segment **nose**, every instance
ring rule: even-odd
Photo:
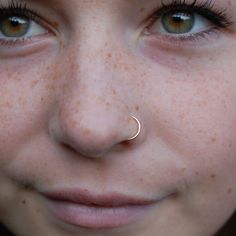
[[[140,130],[140,126],[127,105],[127,100],[118,81],[119,79],[115,78],[113,73],[105,68],[101,60],[94,60],[92,64],[88,61],[88,63],[83,62],[83,66],[75,67],[77,66],[70,67],[69,73],[65,73],[70,78],[64,78],[65,84],[61,86],[61,90],[58,94],[57,102],[51,116],[49,123],[49,131],[52,138],[58,143],[71,149],[84,157],[95,158],[100,158],[110,151],[120,147],[128,142],[134,142],[133,139]]]

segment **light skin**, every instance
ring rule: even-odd
[[[234,24],[198,40],[180,42],[173,39],[160,37],[156,33],[144,34],[149,18],[156,8],[161,6],[161,1],[109,0],[98,1],[74,0],[28,1],[29,6],[36,10],[46,23],[42,26],[51,33],[36,36],[30,41],[13,45],[0,45],[0,54],[0,221],[18,236],[40,236],[44,235],[57,236],[83,235],[90,236],[144,236],[173,236],[213,236],[233,214],[236,206],[236,72],[235,64],[236,54],[236,28]],[[53,189],[59,187],[77,188],[100,193],[117,192],[146,199],[164,198],[155,203],[151,210],[137,221],[120,227],[94,229],[87,227],[73,226],[57,219],[46,206],[39,193],[43,189]],[[236,19],[236,1],[215,0],[215,6],[220,9],[224,8],[232,21]],[[137,124],[131,115],[137,117],[141,124],[141,132],[135,140],[127,141],[137,130]]]

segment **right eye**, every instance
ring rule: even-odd
[[[209,35],[222,32],[222,30],[227,28],[233,24],[230,20],[231,16],[228,15],[224,9],[218,9],[213,5],[211,0],[201,1],[202,2],[194,1],[192,3],[188,3],[184,0],[182,1],[173,1],[166,5],[162,3],[162,6],[154,13],[152,18],[151,23],[146,29],[146,33],[150,35],[166,37],[166,39],[177,40],[191,41],[196,42],[197,39],[206,39]]]
[[[187,12],[183,11],[175,11],[173,12],[168,12],[162,15],[160,19],[157,19],[155,23],[151,26],[151,31],[155,33],[155,32],[163,34],[179,35],[192,34],[196,34],[209,28],[212,27],[213,23],[212,23],[208,20],[202,16],[196,13]]]
[[[0,20],[0,40],[5,41],[21,39],[25,39],[40,35],[46,34],[48,32],[45,28],[41,26],[32,19],[29,18],[25,16],[11,15],[3,17]]]

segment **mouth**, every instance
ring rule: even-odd
[[[65,223],[76,226],[94,229],[109,228],[114,228],[132,224],[144,218],[146,214],[154,208],[161,199],[153,200],[130,196],[119,193],[95,194],[88,191],[78,190],[70,190],[59,190],[40,193],[46,201],[46,207],[56,218]]]

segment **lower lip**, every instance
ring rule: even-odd
[[[131,224],[136,222],[142,219],[152,208],[155,204],[139,205],[133,205],[111,206],[94,206],[81,204],[70,202],[59,201],[50,199],[47,198],[47,203],[48,209],[52,212],[54,216],[59,219],[65,223],[81,227],[98,229],[101,228],[114,228],[123,226]]]

